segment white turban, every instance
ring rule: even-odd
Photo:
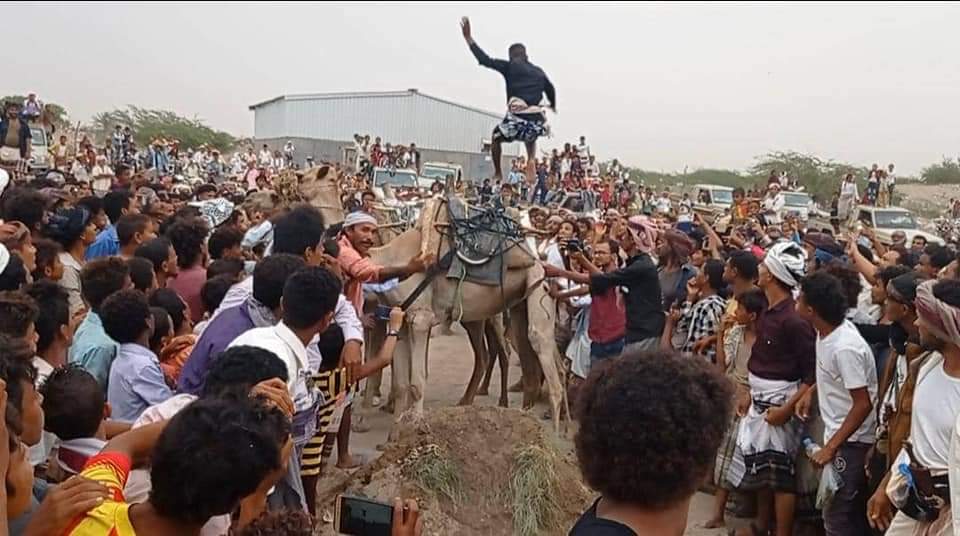
[[[796,287],[804,274],[806,263],[806,251],[794,242],[784,241],[774,245],[767,251],[763,261],[765,266],[775,278],[792,288]]]
[[[363,211],[356,211],[347,215],[343,223],[343,228],[345,229],[355,225],[367,223],[375,226],[379,225],[375,217]]]

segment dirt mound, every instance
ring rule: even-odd
[[[424,520],[424,533],[431,535],[516,535],[523,536],[565,534],[588,504],[593,494],[584,485],[572,454],[562,454],[554,439],[530,416],[517,410],[473,406],[428,410],[421,421],[408,425],[398,441],[391,443],[381,457],[359,471],[319,500],[330,510],[338,492],[391,502],[395,496],[418,497]],[[323,526],[322,534],[333,534],[332,524]]]

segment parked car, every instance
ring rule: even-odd
[[[897,207],[888,207],[884,208],[872,206],[862,205],[858,208],[857,221],[872,228],[880,242],[886,244],[892,244],[892,234],[896,231],[905,232],[907,243],[911,242],[915,236],[921,236],[926,239],[927,243],[943,244],[944,242],[941,238],[934,234],[922,231],[913,213],[906,209]]]
[[[786,191],[783,194],[785,202],[783,211],[784,215],[791,214],[798,216],[801,222],[807,222],[811,216],[811,212],[815,212],[816,210],[813,205],[813,201],[810,195],[806,192]]]
[[[51,167],[51,158],[49,152],[49,141],[46,133],[44,129],[38,126],[30,126],[31,140],[31,152],[28,164],[31,172],[38,172],[46,170]]]
[[[403,190],[412,189],[419,190],[425,187],[414,170],[399,168],[386,168],[378,167],[373,170],[371,186],[378,196],[382,198],[384,185],[388,185],[394,190]]]
[[[428,162],[423,164],[420,173],[420,178],[429,185],[435,181],[439,181],[445,184],[448,178],[452,176],[454,183],[463,179],[463,167],[457,164],[447,163]]]

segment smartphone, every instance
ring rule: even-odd
[[[354,536],[390,536],[393,519],[393,506],[388,504],[376,501],[370,499],[340,495],[337,499],[337,506],[335,514],[335,527],[339,534]]]
[[[392,308],[389,306],[382,305],[378,305],[375,310],[374,317],[378,320],[389,321]]]

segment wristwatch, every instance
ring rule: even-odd
[[[399,338],[400,334],[399,330],[392,330],[388,329],[386,333],[386,337],[394,336],[398,338]]]

